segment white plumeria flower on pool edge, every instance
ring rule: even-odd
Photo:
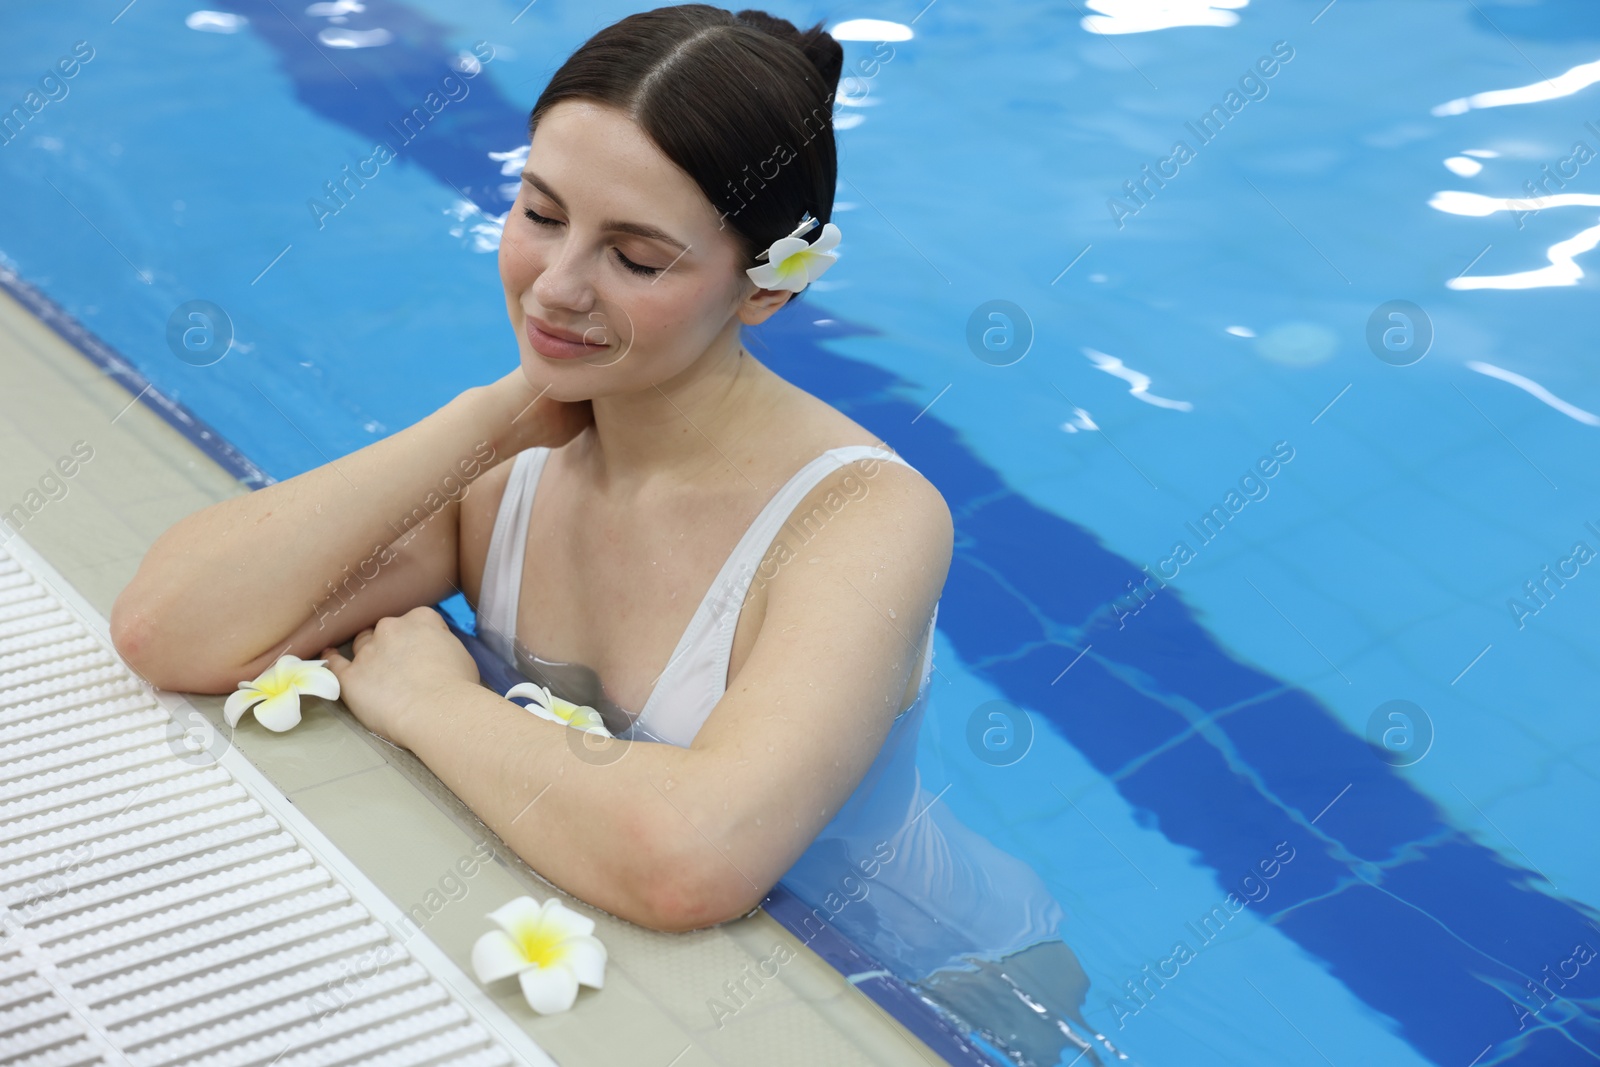
[[[569,1010],[575,1002],[579,984],[602,989],[607,953],[602,943],[592,935],[595,921],[570,909],[552,896],[541,905],[526,896],[514,899],[487,916],[501,928],[480,936],[472,951],[472,965],[479,981],[485,983],[517,975],[526,1001],[536,1011],[542,1014]]]
[[[549,688],[530,682],[523,682],[512,687],[505,695],[506,699],[521,697],[534,701],[525,708],[539,717],[589,733],[595,733],[608,737],[613,737],[597,710],[587,705],[578,705],[552,694]]]
[[[800,236],[815,226],[816,220],[808,218],[790,235],[776,240],[763,255],[767,262],[747,270],[747,275],[760,287],[771,290],[787,290],[797,293],[819,277],[837,261],[837,254],[831,251],[841,240],[841,232],[834,223],[825,223],[815,243],[809,243]]]
[[[236,727],[244,712],[253,707],[256,719],[269,730],[281,732],[291,729],[301,721],[300,694],[336,699],[341,695],[337,677],[325,667],[326,660],[305,661],[291,654],[285,654],[253,681],[241,681],[236,692],[229,695],[224,706],[224,717],[230,727]]]

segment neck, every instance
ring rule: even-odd
[[[594,426],[585,433],[584,460],[593,465],[596,484],[629,493],[661,477],[685,480],[704,470],[725,467],[743,433],[739,417],[748,406],[747,394],[758,384],[753,359],[744,354],[736,321],[686,370],[672,379],[636,392],[593,399]]]

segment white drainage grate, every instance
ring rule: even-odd
[[[177,714],[199,714],[179,698],[148,689],[115,657],[104,620],[19,538],[0,548],[0,1062],[10,1067],[68,1067],[98,1063],[136,1067],[333,1067],[354,1063],[399,1067],[493,1067],[518,1063],[555,1067],[552,1061],[432,944],[419,934],[402,946],[390,932],[401,913],[234,749],[215,758],[185,748]]]

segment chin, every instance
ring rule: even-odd
[[[580,402],[619,391],[603,388],[605,381],[595,376],[596,368],[586,368],[577,362],[569,363],[547,360],[536,353],[524,352],[520,363],[525,378],[535,390],[544,390],[543,397],[562,402]]]

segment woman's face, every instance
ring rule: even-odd
[[[517,199],[505,223],[498,259],[509,313],[529,381],[563,401],[640,391],[683,372],[726,331],[737,330],[736,315],[755,288],[743,271],[742,253],[731,228],[721,228],[715,210],[697,185],[663,155],[630,118],[616,110],[589,102],[563,101],[546,113],[535,131]]]

